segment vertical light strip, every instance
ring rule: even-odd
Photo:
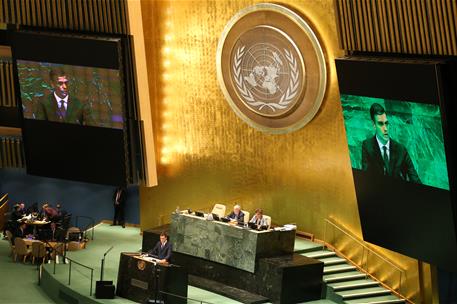
[[[142,140],[144,148],[145,186],[150,187],[157,185],[157,176],[154,138],[151,108],[151,104],[149,92],[148,71],[147,66],[142,18],[141,2],[134,0],[128,0],[127,4],[128,6],[124,11],[128,17],[130,33],[132,34],[133,38],[134,53],[136,78],[138,90],[138,102],[140,111],[140,118],[143,123],[143,127]]]
[[[163,89],[162,108],[163,117],[162,119],[163,123],[161,127],[162,131],[160,161],[161,165],[166,165],[171,162],[173,151],[172,145],[173,139],[172,140],[173,134],[171,126],[171,122],[172,118],[170,114],[172,111],[171,107],[173,102],[173,97],[171,92],[167,90],[172,84],[173,79],[171,75],[173,70],[171,66],[172,58],[172,47],[173,33],[172,14],[171,7],[167,7],[165,16],[163,36],[161,40],[163,40],[162,59],[161,65]]]

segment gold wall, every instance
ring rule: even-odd
[[[141,227],[145,229],[168,222],[170,213],[177,207],[208,210],[214,203],[224,202],[229,208],[236,203],[240,203],[242,208],[252,212],[258,207],[263,208],[265,213],[272,216],[272,221],[277,224],[296,223],[299,230],[313,233],[319,239],[324,239],[325,227],[324,218],[333,217],[356,235],[362,237],[340,102],[334,59],[343,55],[343,51],[339,48],[334,2],[330,0],[283,1],[277,3],[286,5],[301,13],[307,20],[318,35],[326,57],[328,76],[327,92],[320,110],[314,119],[302,129],[287,135],[270,135],[252,129],[235,115],[223,97],[216,78],[216,49],[219,37],[225,25],[237,11],[258,1],[142,1],[142,17],[145,41],[152,114],[155,132],[158,164],[158,186],[150,188],[140,187]],[[417,261],[384,250],[393,260],[412,273],[408,278],[411,282],[408,296],[417,297]]]

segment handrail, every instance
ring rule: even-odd
[[[78,262],[77,261],[65,256],[63,257],[65,262],[66,259],[67,260],[70,262],[69,265],[69,270],[68,285],[71,285],[71,277],[72,267],[72,263],[74,263],[91,271],[90,279],[90,290],[89,295],[92,296],[93,286],[93,282],[94,268],[92,268],[88,266]],[[55,274],[56,264],[56,260],[58,259],[54,259],[54,269],[53,273]]]
[[[380,258],[384,261],[388,263],[395,268],[401,272],[405,273],[405,270],[394,264],[390,261],[384,257],[382,256],[371,248],[364,244],[364,241],[362,241],[351,235],[350,232],[346,231],[340,227],[335,223],[331,222],[329,219],[325,219],[326,223],[327,222],[351,238],[369,251],[371,252]]]

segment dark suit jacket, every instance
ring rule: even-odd
[[[69,96],[68,100],[66,113],[65,118],[61,119],[59,114],[59,109],[53,92],[49,95],[45,96],[39,99],[35,113],[35,118],[38,119],[58,122],[62,122],[78,124],[85,125],[93,125],[93,120],[90,113],[86,108],[82,102],[75,97]]]
[[[155,256],[156,256],[160,259],[164,259],[168,261],[169,262],[171,256],[172,250],[172,246],[170,242],[168,240],[166,243],[162,248],[161,243],[162,242],[158,241],[153,249],[148,252],[148,254]]]
[[[116,203],[117,191],[120,189],[120,195],[118,200],[119,202],[119,206],[123,206],[126,200],[126,190],[122,188],[117,188],[116,188],[113,194],[113,202],[115,205],[116,207]]]
[[[64,230],[60,228],[56,228],[53,235],[52,229],[45,229],[45,230],[41,232],[40,239],[48,241],[52,241],[63,242],[65,238],[65,232]]]
[[[239,212],[238,216],[232,211],[228,216],[228,218],[236,220],[239,222],[244,222],[244,216],[245,216],[243,212],[240,209],[240,214]]]
[[[376,140],[375,136],[365,140],[362,145],[362,170],[373,173],[392,176],[404,180],[421,183],[420,179],[417,173],[407,150],[403,145],[391,139],[390,138],[389,161],[389,169],[385,173],[383,160],[377,140]]]

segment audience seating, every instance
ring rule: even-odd
[[[67,251],[75,251],[80,250],[82,249],[81,244],[80,242],[72,241],[71,240],[68,244]]]
[[[271,217],[267,215],[263,215],[263,216],[265,219],[267,223],[268,229],[270,229],[271,225]]]
[[[10,252],[10,256],[12,256],[14,260],[15,248],[15,246],[13,244],[13,237],[11,231],[7,230],[6,231],[6,235],[8,239],[8,243],[9,241],[11,251]]]
[[[40,259],[42,259],[42,263],[44,263],[46,258],[46,250],[45,245],[43,242],[39,241],[34,241],[32,244],[32,248],[31,252],[32,258],[32,263],[35,263],[35,258]]]
[[[244,223],[248,223],[250,220],[250,212],[244,210],[240,210],[244,213]]]
[[[76,227],[71,227],[67,229],[66,235],[66,239],[70,240],[71,233],[72,234],[80,234],[81,232],[80,228]]]
[[[20,237],[16,237],[14,240],[15,248],[14,261],[17,261],[17,256],[23,256],[23,262],[25,263],[27,257],[31,254],[31,250],[27,248],[25,241],[21,238]]]

